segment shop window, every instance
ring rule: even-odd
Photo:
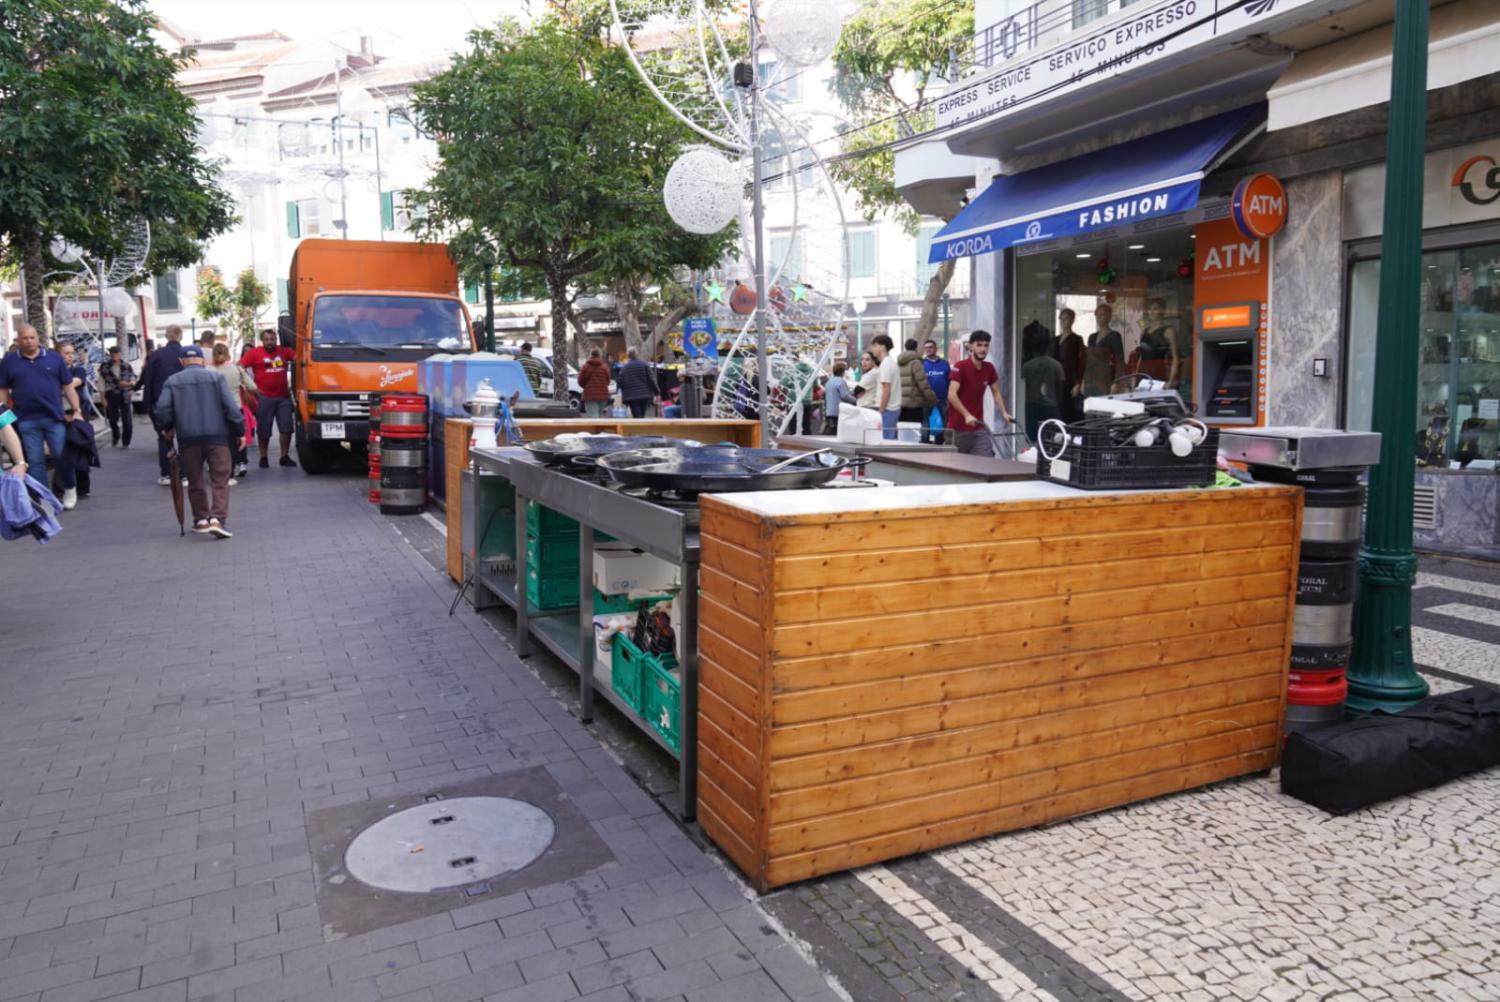
[[[319,235],[321,231],[320,218],[320,204],[317,198],[286,202],[287,231],[289,236],[294,238]]]
[[[157,312],[177,312],[181,309],[180,305],[179,282],[177,272],[172,272],[154,277],[154,288],[156,307]]]
[[[1076,29],[1104,17],[1109,8],[1109,0],[1072,0],[1072,26]]]
[[[1459,249],[1430,252],[1422,256],[1421,307],[1418,336],[1417,405],[1414,430],[1418,437],[1418,460],[1425,465],[1491,471],[1500,457],[1500,244],[1486,244]],[[1351,429],[1370,429],[1373,405],[1380,269],[1379,259],[1356,262],[1350,278],[1346,422]]]
[[[1012,363],[1019,398],[1015,406],[1032,441],[1040,422],[1048,418],[1078,419],[1085,398],[1124,390],[1143,377],[1159,379],[1193,405],[1193,313],[1192,228],[1187,226],[1015,257]]]
[[[876,233],[872,230],[859,230],[848,233],[848,249],[849,275],[850,279],[873,278],[876,274]]]

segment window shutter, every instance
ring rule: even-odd
[[[394,192],[388,191],[381,193],[381,216],[382,230],[391,231],[395,229],[395,213]]]
[[[277,279],[277,295],[278,313],[285,313],[289,312],[289,285],[287,279]]]
[[[300,216],[298,204],[294,201],[288,201],[286,205],[287,230],[288,236],[295,238],[301,236]]]
[[[477,285],[465,284],[463,297],[466,304],[475,305],[479,302],[479,290]]]

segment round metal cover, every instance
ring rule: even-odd
[[[371,825],[352,841],[345,854],[345,865],[350,875],[364,884],[396,891],[422,893],[474,883],[524,867],[539,857],[552,843],[556,831],[552,818],[543,810],[519,800],[497,797],[465,797],[431,802],[397,812]]]

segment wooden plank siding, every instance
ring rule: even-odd
[[[1161,492],[811,516],[763,517],[713,498],[703,499],[700,620],[699,815],[704,828],[760,890],[1011,829],[1041,824],[1268,768],[1276,761],[1283,718],[1301,522],[1301,491],[1278,487],[1252,490]]]

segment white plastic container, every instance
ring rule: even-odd
[[[907,442],[919,442],[921,430],[922,426],[920,422],[898,422],[897,427],[897,440]]]

